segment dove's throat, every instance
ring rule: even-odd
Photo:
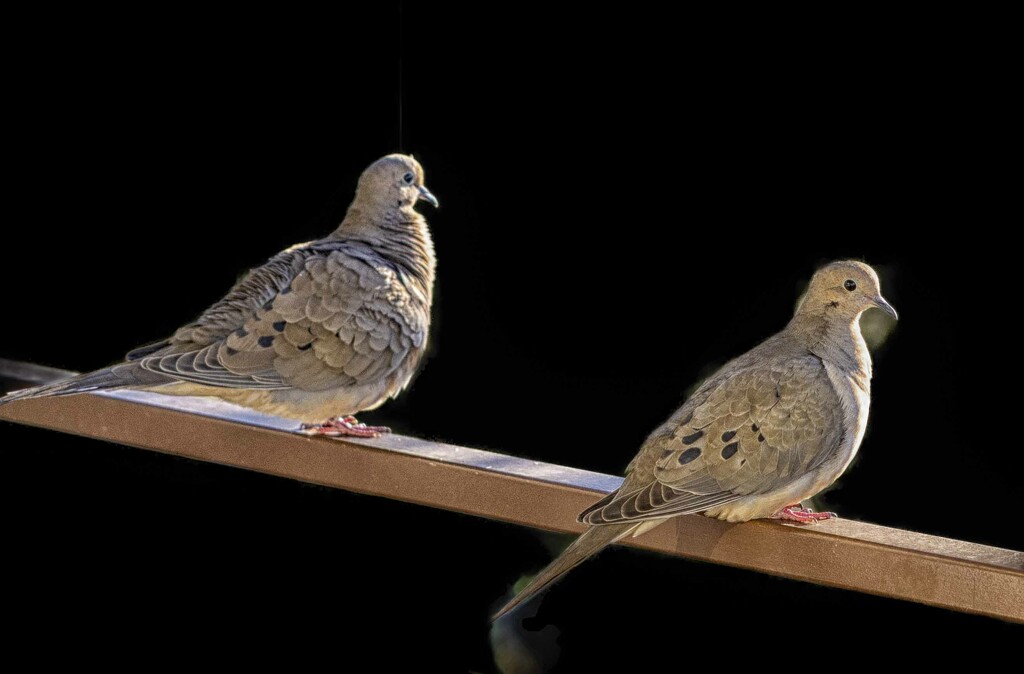
[[[833,365],[855,380],[858,386],[865,391],[869,390],[872,369],[871,358],[860,328],[859,314],[853,317],[827,313],[812,313],[798,312],[787,327],[787,331],[807,348],[812,353],[824,361]]]

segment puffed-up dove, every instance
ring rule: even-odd
[[[143,389],[171,395],[212,396],[253,409],[303,422],[313,432],[334,435],[373,436],[388,429],[360,424],[350,415],[375,408],[405,389],[423,356],[427,343],[435,268],[434,248],[425,219],[413,208],[420,199],[437,206],[437,200],[425,186],[423,169],[413,157],[393,153],[372,163],[359,178],[355,197],[339,227],[327,237],[288,248],[248,274],[195,321],[180,328],[170,338],[130,351],[123,363],[46,386],[14,392],[0,400],[0,405],[23,399],[119,388]]]
[[[636,536],[675,516],[699,513],[733,523],[764,517],[809,523],[835,516],[801,508],[800,502],[824,490],[844,472],[856,453],[866,430],[870,397],[871,360],[858,323],[862,312],[876,306],[896,318],[896,310],[881,296],[878,275],[866,264],[854,261],[837,261],[817,270],[790,323],[783,330],[718,370],[691,395],[681,408],[651,434],[627,468],[622,486],[583,512],[577,520],[591,526],[493,617],[500,617],[522,603],[599,550],[629,535]]]

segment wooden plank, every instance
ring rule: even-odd
[[[211,399],[168,397],[150,393],[128,391],[23,401],[0,407],[2,419],[362,493],[371,494],[560,532],[580,532],[575,514],[620,484],[621,478],[474,449],[394,435],[372,440],[336,439],[298,435],[292,422],[242,409]],[[680,517],[626,544],[820,584],[1024,622],[1024,553],[841,519],[808,527],[764,521],[733,525],[697,516]],[[6,451],[28,451],[32,448],[6,447]]]

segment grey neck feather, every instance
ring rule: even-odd
[[[806,348],[824,361],[836,366],[849,376],[853,377],[864,390],[868,390],[872,372],[871,359],[859,325],[860,314],[852,317],[836,313],[827,308],[823,311],[798,311],[785,329]]]
[[[433,244],[425,218],[410,206],[382,208],[377,204],[364,205],[357,200],[350,207],[343,221],[329,238],[340,239],[350,242],[364,243],[394,265],[415,284],[429,302],[432,292],[436,264]]]

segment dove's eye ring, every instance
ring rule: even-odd
[[[414,174],[410,172],[407,172],[403,177],[404,182],[411,185],[414,179]]]
[[[844,283],[844,288],[851,292],[856,290],[857,286],[856,282],[851,279],[847,279]]]

